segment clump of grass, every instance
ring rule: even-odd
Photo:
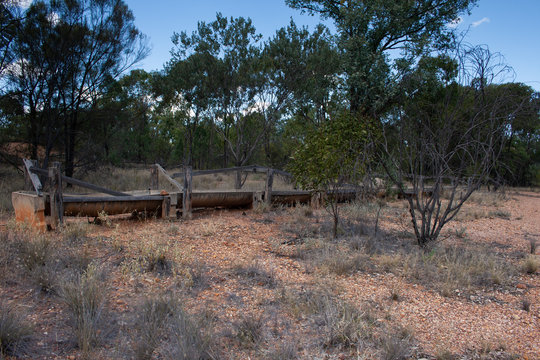
[[[446,349],[439,349],[436,354],[435,357],[436,360],[457,360],[458,356]]]
[[[136,331],[134,348],[135,358],[143,360],[154,358],[195,359],[214,359],[213,345],[215,341],[209,332],[210,324],[209,317],[194,318],[185,312],[179,301],[171,298],[152,298],[146,300],[138,311],[140,315],[135,326]]]
[[[33,283],[42,291],[48,293],[53,293],[56,285],[56,280],[58,264],[54,256],[55,250],[52,241],[47,237],[43,235],[39,235],[34,238],[25,237],[18,239],[17,243],[18,251],[23,267]]]
[[[367,255],[361,254],[351,255],[341,252],[330,253],[322,254],[323,256],[317,260],[317,265],[323,274],[333,273],[339,276],[346,275],[359,271],[364,271],[371,268],[369,258]]]
[[[504,219],[509,220],[511,216],[510,212],[502,210],[493,210],[495,211],[490,211],[488,214],[489,217],[494,218],[500,218]]]
[[[410,359],[413,353],[412,336],[408,334],[403,332],[398,333],[384,337],[382,340],[381,348],[382,352],[381,360],[405,360]]]
[[[455,292],[466,292],[475,286],[488,286],[509,284],[516,272],[514,266],[492,253],[487,249],[469,249],[446,246],[437,246],[427,253],[420,250],[414,253],[402,257],[403,268],[392,270],[404,273],[422,283],[437,289],[445,296],[450,296]]]
[[[217,226],[215,222],[211,220],[207,220],[202,222],[199,224],[199,231],[200,235],[206,237],[210,237],[215,235],[217,231]]]
[[[0,302],[0,358],[4,359],[4,356],[16,356],[26,353],[28,343],[33,333],[33,329],[27,321],[25,315],[13,306],[4,302]]]
[[[294,360],[299,358],[297,347],[294,341],[285,341],[280,343],[277,347],[268,351],[268,353],[265,358],[269,360]]]
[[[466,238],[466,234],[467,230],[466,227],[462,226],[458,228],[456,228],[454,232],[456,237],[462,239]]]
[[[390,292],[390,299],[397,302],[401,301],[402,297],[399,291],[399,290],[394,287],[393,287]]]
[[[263,335],[264,323],[261,317],[257,317],[249,315],[242,317],[238,322],[234,324],[235,334],[236,338],[243,347],[248,348],[252,348],[259,344],[263,340]]]
[[[521,309],[527,312],[529,312],[531,307],[531,302],[527,299],[522,299],[521,304]]]
[[[173,262],[168,258],[169,248],[166,246],[161,244],[157,244],[148,239],[143,239],[138,244],[138,250],[139,253],[135,258],[126,260],[122,263],[123,273],[134,273],[155,272],[159,274],[166,274],[170,273],[173,267]]]
[[[71,243],[78,243],[85,240],[87,236],[89,229],[88,223],[81,222],[80,222],[65,224],[67,225],[63,227],[62,232],[63,239]]]
[[[176,225],[172,225],[168,228],[167,232],[169,235],[174,236],[178,234],[179,232],[179,227]]]
[[[135,357],[140,360],[144,360],[151,359],[154,352],[158,347],[163,338],[164,327],[168,319],[173,316],[176,310],[177,304],[170,300],[162,298],[147,299],[138,311],[139,317],[137,320],[135,327],[137,331],[137,335],[134,347]]]
[[[176,306],[172,308],[173,312],[166,322],[165,327],[166,341],[162,342],[161,344],[158,358],[176,359],[185,360],[197,359],[202,360],[212,360],[216,358],[215,344],[216,340],[211,330],[212,326],[212,320],[209,316],[203,317],[192,317],[184,311],[180,304],[176,303]]]
[[[233,272],[235,275],[247,280],[257,285],[262,286],[269,288],[274,288],[276,285],[276,281],[273,272],[268,272],[260,267],[257,263],[251,263],[253,264],[245,265],[239,264],[233,267]]]
[[[317,326],[321,333],[320,335],[321,345],[328,347],[355,347],[361,340],[370,338],[375,322],[369,310],[362,311],[346,302],[336,298],[324,290],[315,290],[309,289],[300,291],[283,291],[281,294],[281,301],[286,304],[294,315],[300,317],[310,317]]]
[[[498,206],[507,199],[506,193],[498,192],[494,192],[476,191],[469,197],[468,201],[474,203],[481,205],[488,206]]]
[[[462,208],[459,212],[455,217],[456,221],[469,221],[476,220],[484,218],[489,217],[488,213],[484,210],[480,210],[467,208]]]
[[[52,253],[52,244],[49,238],[45,236],[39,236],[36,238],[31,239],[29,238],[25,238],[18,242],[20,258],[25,269],[30,272],[39,267],[44,266],[50,258]]]
[[[73,319],[75,333],[79,347],[85,354],[99,342],[99,330],[101,326],[102,312],[105,300],[105,294],[104,285],[101,279],[102,274],[97,264],[91,263],[82,275],[77,274],[71,279],[63,283],[60,288],[60,296],[67,305]]]
[[[533,255],[536,253],[537,247],[537,243],[536,239],[529,239],[530,248],[530,254]]]
[[[264,201],[259,201],[256,206],[255,205],[254,211],[259,214],[264,214],[269,212],[272,208],[272,206],[266,202]]]
[[[522,265],[522,269],[525,273],[532,274],[536,273],[540,267],[540,262],[536,256],[534,255],[528,255],[523,261],[521,267]]]
[[[358,309],[343,301],[332,298],[326,298],[323,304],[323,310],[320,315],[322,326],[322,344],[326,347],[335,347],[337,346],[352,347],[356,346],[361,340],[371,337],[371,329],[373,326],[373,320],[369,314]]]

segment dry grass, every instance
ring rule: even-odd
[[[399,257],[400,261],[395,264],[403,263],[403,267],[398,266],[388,270],[406,274],[409,277],[438,290],[445,296],[462,293],[466,293],[477,287],[487,287],[499,285],[508,285],[512,283],[516,272],[514,266],[498,257],[488,249],[467,249],[450,246],[438,246],[426,253],[421,250],[411,254]]]
[[[327,348],[338,347],[354,347],[358,346],[360,342],[371,338],[373,329],[375,325],[375,321],[369,308],[363,310],[351,305],[344,301],[337,298],[325,289],[313,288],[300,291],[281,290],[279,297],[281,302],[286,305],[290,312],[297,317],[309,317],[318,327],[320,345]]]
[[[232,273],[243,281],[250,283],[251,285],[262,286],[269,288],[275,288],[277,283],[275,279],[273,272],[265,271],[260,265],[255,262],[248,264],[238,264],[233,267]]]
[[[82,275],[75,274],[72,279],[66,280],[61,284],[60,291],[60,296],[68,307],[73,321],[73,325],[78,345],[84,354],[88,354],[91,349],[100,342],[100,330],[103,326],[103,319],[102,314],[105,301],[105,291],[100,268],[95,264],[90,264],[86,270]]]
[[[13,209],[11,201],[11,196],[12,192],[16,191],[23,190],[24,186],[24,176],[15,169],[14,167],[5,165],[0,165],[0,217],[4,213],[12,213]]]
[[[260,344],[263,340],[264,334],[264,323],[261,317],[257,317],[252,315],[244,315],[239,321],[233,324],[234,332],[236,338],[242,347],[247,348],[251,348],[255,347]]]
[[[171,298],[150,298],[145,301],[139,310],[140,315],[135,326],[136,332],[134,339],[134,354],[136,359],[143,359],[160,358],[189,360],[194,359],[206,360],[215,359],[217,354],[214,349],[216,341],[212,332],[212,319],[205,317],[195,317],[190,315],[184,310],[179,301]]]
[[[28,343],[33,333],[33,329],[26,319],[26,315],[17,308],[2,301],[0,304],[0,358],[4,359],[4,356],[19,356],[25,354],[28,349]]]
[[[525,273],[532,274],[536,273],[539,270],[540,266],[540,261],[536,255],[528,255],[523,261],[521,265],[522,269]]]

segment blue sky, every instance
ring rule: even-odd
[[[171,37],[174,32],[195,30],[198,21],[212,21],[217,11],[226,16],[250,17],[258,31],[266,38],[271,37],[277,29],[288,24],[291,16],[298,25],[307,25],[311,28],[321,20],[317,17],[312,17],[301,13],[286,6],[284,0],[201,0],[197,1],[173,0],[150,1],[146,0],[125,0],[135,16],[135,23],[141,31],[148,36],[152,52],[139,66],[147,70],[160,70],[170,57],[169,52],[172,46]],[[476,45],[487,44],[492,52],[499,52],[503,54],[508,65],[514,68],[516,75],[515,81],[523,82],[540,91],[540,26],[539,22],[540,8],[540,0],[479,0],[478,4],[472,11],[471,16],[464,16],[458,27],[459,31],[468,30],[466,42]]]

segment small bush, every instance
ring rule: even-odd
[[[263,333],[264,323],[261,317],[248,316],[244,316],[240,321],[234,324],[235,334],[239,342],[242,346],[247,348],[251,348],[255,346],[261,342],[263,338]]]
[[[16,356],[25,353],[28,342],[33,332],[32,328],[28,323],[25,316],[17,309],[10,305],[4,302],[0,302],[0,358],[4,358],[5,355],[12,356]]]
[[[88,267],[82,275],[77,274],[70,280],[65,282],[61,285],[60,292],[61,297],[68,307],[72,315],[78,345],[81,350],[86,353],[99,342],[99,329],[101,324],[105,295],[103,284],[101,280],[101,273],[97,265],[92,263]]]
[[[525,273],[532,274],[536,273],[540,267],[540,262],[536,256],[534,255],[529,255],[523,260],[522,265],[522,269]]]

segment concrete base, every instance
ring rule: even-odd
[[[12,193],[12,203],[15,210],[16,223],[25,223],[39,231],[45,232],[47,228],[46,216],[45,212],[46,206],[46,198],[43,196],[39,196],[32,192],[27,192],[21,191]]]

